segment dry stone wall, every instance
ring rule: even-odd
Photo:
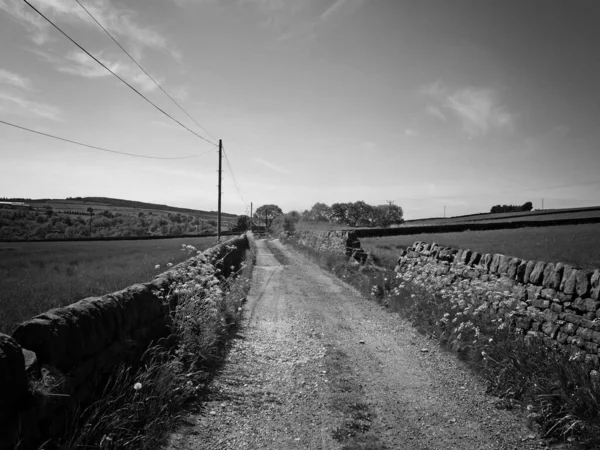
[[[357,237],[356,232],[352,231],[341,230],[337,231],[304,231],[296,233],[295,235],[299,244],[306,246],[318,251],[325,252],[330,252],[342,254],[346,256],[353,256],[358,259],[362,258],[366,256]]]
[[[161,290],[167,292],[176,279],[176,274],[179,269],[195,266],[200,262],[200,257],[195,257],[157,276],[151,282],[134,285],[120,291],[98,297],[87,298],[62,308],[53,309],[21,324],[10,337],[0,333],[0,449],[13,448],[17,435],[33,443],[45,436],[51,436],[61,429],[70,410],[77,404],[84,404],[93,396],[96,384],[102,376],[108,374],[121,362],[137,362],[152,341],[160,345],[171,345],[172,315],[177,301],[165,305],[160,295]],[[246,236],[240,236],[205,251],[203,255],[227,277],[233,269],[239,268],[249,244]],[[49,377],[60,384],[53,389],[52,395],[41,399],[32,397],[30,387],[31,383],[47,383]]]
[[[549,263],[541,261],[530,261],[501,254],[483,254],[466,249],[454,249],[418,241],[401,253],[396,268],[396,272],[414,271],[451,279],[451,283],[468,282],[476,279],[481,282],[500,285],[511,293],[512,307],[507,307],[507,302],[490,302],[485,305],[491,313],[510,321],[515,325],[517,332],[542,338],[555,349],[568,353],[574,358],[598,365],[600,352],[600,270],[586,270],[561,263]]]

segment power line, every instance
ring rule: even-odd
[[[150,100],[134,87],[109,68],[72,38],[58,26],[48,18],[40,11],[36,8],[27,0],[22,0],[31,8],[68,39],[81,50],[89,56],[96,62],[113,75],[137,94],[149,103],[160,112],[199,138],[215,146],[217,145],[192,130],[178,120],[174,118]]]
[[[244,198],[242,194],[238,184],[236,180],[229,160],[226,152],[224,148],[223,150],[225,157],[226,162],[232,177],[234,184],[239,195],[244,204],[247,206],[247,203]]]
[[[40,135],[74,144],[77,145],[93,149],[117,154],[147,159],[170,160],[176,160],[196,158],[208,153],[214,152],[214,150],[197,155],[177,157],[160,157],[136,154],[112,150],[68,139],[53,135],[38,131],[18,125],[0,120],[0,123],[16,128]]]
[[[200,128],[206,133],[216,140],[217,139],[193,118],[171,95],[147,72],[115,38],[106,29],[92,14],[79,0],[75,0],[92,19],[112,40],[131,60],[143,73],[147,75],[150,80],[191,120]]]

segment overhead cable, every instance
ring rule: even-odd
[[[206,133],[216,140],[216,138],[194,119],[172,96],[150,75],[116,39],[111,34],[92,14],[79,0],[75,0],[91,18],[112,40],[131,60],[143,73],[147,75],[150,80],[191,120],[200,128]]]
[[[244,198],[242,194],[238,184],[235,178],[231,165],[227,156],[227,154],[224,147],[223,148],[223,153],[225,157],[226,162],[232,177],[234,184],[239,195],[244,204],[247,206],[247,203]]]
[[[217,145],[192,130],[178,120],[173,117],[151,101],[138,90],[104,64],[78,43],[34,6],[27,0],[22,0],[31,8],[68,39],[81,50],[118,79],[137,94],[149,103],[160,112],[199,138],[215,146]]]
[[[40,135],[74,144],[92,149],[128,156],[147,159],[168,160],[176,160],[196,158],[208,153],[213,153],[215,150],[211,150],[198,155],[175,157],[163,157],[144,155],[130,153],[118,151],[83,143],[76,141],[42,132],[18,125],[1,120],[0,123],[16,128]]]

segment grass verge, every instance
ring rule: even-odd
[[[164,302],[169,302],[172,296],[178,296],[178,305],[174,315],[174,332],[178,343],[171,349],[153,347],[147,350],[141,364],[135,367],[124,363],[116,369],[108,380],[102,382],[103,387],[99,386],[97,400],[85,409],[76,412],[71,419],[65,432],[43,445],[43,449],[156,449],[165,444],[168,433],[180,423],[186,411],[197,405],[213,375],[226,356],[228,338],[235,332],[241,317],[241,305],[245,300],[250,287],[250,279],[255,260],[255,251],[251,249],[246,252],[245,262],[228,279],[221,279],[213,265],[203,260],[196,266],[181,272],[170,292],[164,294]]]
[[[501,398],[500,407],[524,409],[531,427],[549,441],[560,441],[574,443],[580,448],[600,448],[600,374],[595,368],[578,359],[577,355],[568,356],[553,350],[541,338],[519,334],[510,312],[515,302],[501,285],[479,284],[474,280],[470,283],[453,283],[452,277],[437,277],[432,266],[419,273],[406,271],[401,277],[390,269],[376,266],[374,261],[386,261],[386,256],[370,255],[365,264],[359,265],[338,254],[317,251],[299,244],[293,238],[286,241],[324,268],[359,290],[362,294],[399,313],[410,321],[418,331],[439,341],[444,348],[455,353],[479,376],[487,383],[489,393]],[[488,304],[497,300],[508,313],[505,320],[489,313]]]

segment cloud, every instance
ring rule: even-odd
[[[470,138],[485,136],[492,131],[513,131],[516,117],[506,106],[501,103],[497,92],[490,88],[467,87],[455,89],[450,89],[440,81],[436,82],[421,88],[420,92],[430,98],[436,104],[426,106],[426,114],[446,121],[446,115],[442,110],[449,112],[460,120],[464,132],[468,134]]]
[[[404,130],[404,134],[408,137],[412,137],[417,136],[418,133],[415,130],[408,128]]]
[[[3,92],[0,92],[0,111],[8,114],[12,113],[12,114],[30,117],[35,117],[47,119],[55,121],[62,121],[61,112],[59,108],[42,103],[31,101],[21,97]]]
[[[133,10],[124,7],[122,1],[118,6],[114,5],[111,0],[82,0],[82,3],[98,21],[113,35],[124,38],[135,57],[141,57],[142,49],[149,48],[160,50],[173,55],[176,59],[180,53],[162,34],[150,27],[139,24],[138,14]],[[75,1],[53,0],[45,0],[35,6],[52,21],[58,24],[65,23],[78,27],[85,26],[99,33],[104,33],[98,26]],[[0,0],[0,9],[4,10],[17,21],[23,24],[32,35],[32,40],[39,45],[43,45],[49,41],[51,28],[47,22],[21,0]]]
[[[431,116],[439,119],[445,122],[447,119],[446,117],[438,107],[430,105],[428,105],[426,109],[426,113]]]
[[[255,161],[275,171],[285,174],[289,174],[289,172],[272,163],[256,157]]]
[[[327,21],[335,15],[344,11],[349,14],[353,12],[357,9],[363,6],[366,0],[336,0],[326,11],[321,14],[320,19],[323,21]]]
[[[88,78],[97,78],[101,77],[112,76],[108,71],[99,65],[85,53],[79,50],[73,50],[66,55],[63,59],[50,57],[50,60],[55,64],[58,71],[77,76]],[[96,57],[112,71],[130,83],[135,85],[145,92],[149,92],[154,91],[157,87],[152,80],[145,75],[140,69],[128,60],[122,59],[112,59],[115,57],[107,56],[100,52]],[[162,81],[157,79],[159,83]]]
[[[0,69],[0,83],[6,84],[25,90],[31,91],[33,88],[31,80],[27,78],[13,72],[4,69]]]

